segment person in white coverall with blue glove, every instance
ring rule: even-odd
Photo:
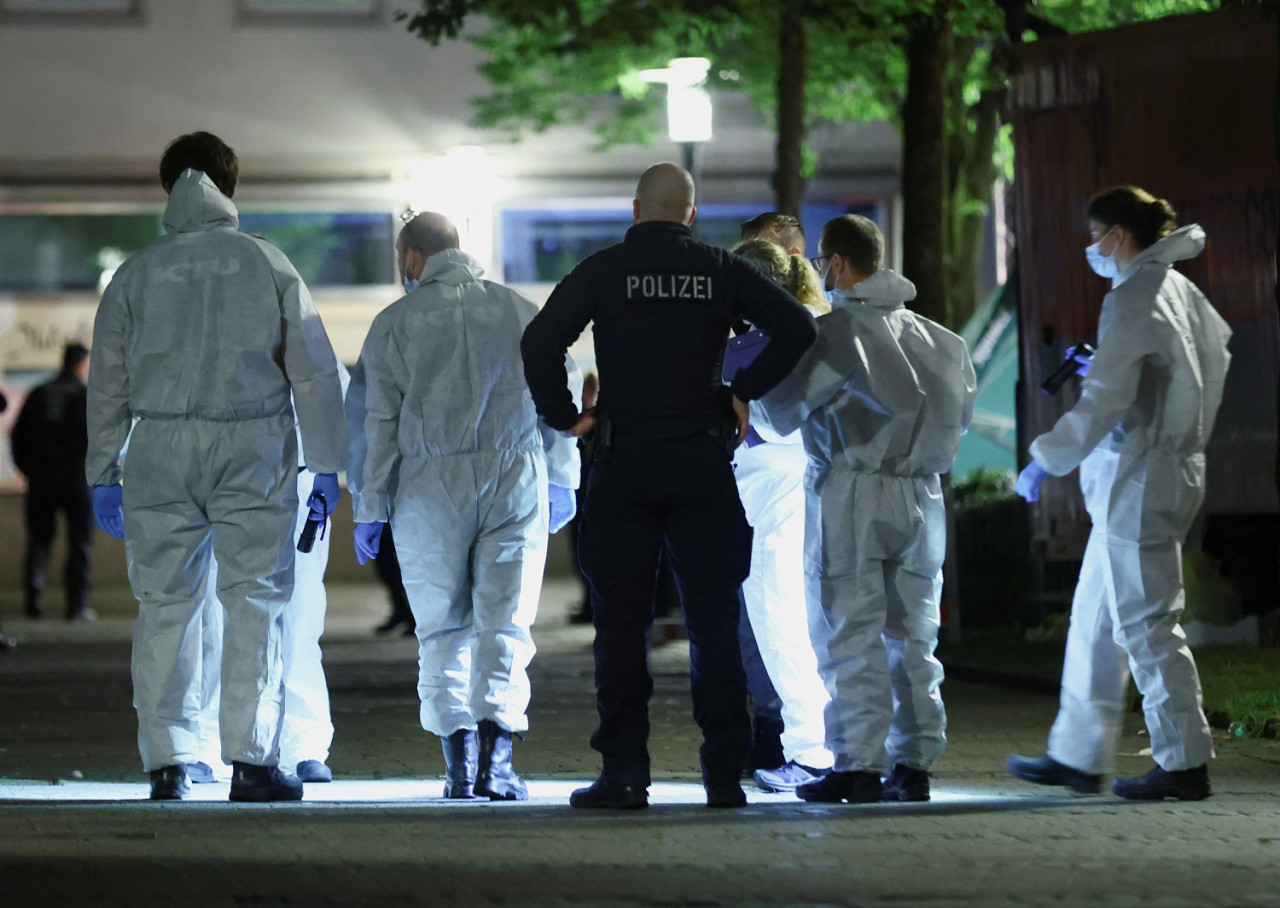
[[[1092,524],[1071,609],[1058,713],[1043,757],[1009,756],[1007,767],[1017,778],[1085,793],[1097,792],[1114,754],[1130,671],[1141,694],[1155,768],[1141,777],[1115,779],[1112,791],[1123,798],[1200,800],[1210,795],[1207,764],[1214,754],[1195,663],[1179,621],[1185,603],[1181,570],[1181,547],[1204,498],[1206,446],[1219,408],[1230,360],[1228,326],[1196,286],[1171,266],[1200,254],[1206,242],[1203,230],[1195,224],[1177,229],[1173,208],[1141,189],[1123,185],[1103,192],[1090,201],[1087,214],[1092,243],[1085,252],[1092,269],[1113,284],[1102,304],[1095,355],[1079,369],[1085,375],[1078,403],[1029,446],[1032,460],[1018,477],[1015,490],[1028,501],[1039,500],[1039,486],[1049,475],[1062,476],[1079,467],[1082,491]]]
[[[303,783],[278,769],[282,682],[280,614],[292,594],[298,458],[295,425],[305,441],[307,467],[316,474],[312,504],[331,511],[339,497],[337,473],[345,464],[346,436],[336,358],[304,283],[284,255],[268,243],[240,232],[233,202],[239,164],[233,151],[215,136],[202,132],[181,136],[167,147],[159,175],[169,197],[163,220],[166,234],[126,261],[111,280],[97,312],[88,393],[87,479],[94,488],[94,514],[103,530],[125,541],[130,580],[141,607],[134,631],[132,670],[139,745],[153,800],[180,799],[190,791],[185,766],[198,760],[198,715],[185,701],[199,667],[199,623],[211,557],[219,560],[218,596],[226,610],[222,663],[221,739],[223,760],[233,765],[230,798],[237,801],[300,800]],[[126,440],[129,446],[127,471],[121,462]]]
[[[396,241],[398,263],[407,294],[375,317],[352,376],[346,405],[352,447],[347,472],[356,519],[355,546],[361,564],[376,556],[384,523],[390,520],[419,641],[420,718],[423,729],[441,737],[446,766],[446,799],[527,800],[527,788],[512,766],[512,735],[526,731],[530,689],[527,668],[535,651],[531,630],[539,599],[549,533],[561,528],[573,517],[580,465],[575,440],[540,423],[525,381],[519,347],[524,329],[538,311],[533,303],[505,286],[484,280],[479,262],[460,250],[457,229],[442,215],[424,212],[409,219]]]
[[[331,521],[326,519],[318,524],[309,551],[295,552],[294,592],[281,617],[284,700],[280,744],[280,768],[287,773],[294,773],[302,782],[331,782],[333,777],[327,761],[334,731],[320,645],[327,608],[327,594],[323,579],[329,558]],[[202,662],[199,680],[200,761],[187,767],[191,782],[211,782],[225,778],[228,770],[222,762],[218,721],[221,684],[221,647],[225,613],[217,597],[217,559],[212,564],[201,626]],[[297,482],[299,501],[294,536],[300,538],[309,519],[319,519],[307,503],[317,476],[305,469],[305,458],[300,458]],[[344,393],[349,382],[347,369],[337,364]]]
[[[775,432],[755,417],[745,442],[734,451],[734,476],[746,516],[753,529],[750,575],[741,587],[744,608],[764,669],[781,702],[783,766],[755,768],[752,777],[764,791],[789,792],[822,776],[832,767],[833,757],[825,745],[824,714],[830,698],[820,675],[811,636],[812,626],[823,621],[817,602],[811,612],[806,602],[804,558],[805,506],[804,477],[808,461],[799,430],[786,436]],[[820,281],[809,261],[768,239],[752,239],[735,246],[733,253],[757,265],[817,317],[831,310]],[[759,402],[749,404],[752,413],[760,409]],[[726,366],[733,361],[733,353],[726,355]]]
[[[819,603],[827,624],[813,635],[820,670],[831,697],[825,720],[826,743],[835,758],[833,771],[795,789],[800,799],[822,802],[924,801],[930,798],[929,771],[946,747],[946,715],[940,692],[944,669],[934,655],[940,623],[941,571],[946,551],[946,516],[939,474],[951,469],[959,441],[972,416],[976,379],[966,346],[960,337],[904,307],[916,295],[913,283],[881,267],[884,240],[874,221],[846,214],[824,225],[818,259],[834,311],[817,319],[819,337],[790,376],[759,401],[762,414],[776,432],[800,429],[809,461],[806,476],[806,578],[809,596]]]

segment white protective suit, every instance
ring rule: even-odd
[[[965,343],[955,334],[903,307],[915,294],[914,284],[890,271],[882,269],[854,288],[834,293],[832,312],[817,319],[819,338],[790,376],[761,400],[763,415],[777,432],[800,428],[807,453],[805,565],[809,596],[819,601],[828,626],[813,641],[831,700],[826,713],[826,741],[837,771],[887,771],[896,763],[927,771],[945,749],[945,713],[939,690],[944,670],[933,654],[940,624],[941,570],[945,553],[946,518],[939,474],[951,468],[960,438],[972,415],[976,378]]]
[[[121,482],[124,441],[130,444],[123,499],[128,573],[141,608],[135,625],[132,670],[143,768],[149,770],[198,760],[198,705],[190,701],[201,662],[199,620],[212,554],[222,563],[217,590],[227,615],[222,662],[222,759],[269,766],[276,763],[282,693],[279,614],[292,593],[297,457],[296,425],[305,440],[307,466],[315,472],[335,473],[344,467],[346,439],[337,362],[305,285],[284,255],[265,241],[238,232],[236,207],[203,174],[189,169],[174,184],[163,219],[167,234],[122,264],[104,294],[96,316],[89,386],[89,444],[85,475],[92,486]]]
[[[808,603],[805,593],[804,549],[805,471],[808,461],[799,430],[785,435],[773,431],[761,418],[759,403],[751,402],[752,424],[765,443],[738,447],[734,457],[735,478],[746,517],[753,530],[751,572],[742,587],[743,599],[764,667],[781,701],[784,729],[781,739],[785,759],[812,768],[830,768],[834,759],[825,745],[824,713],[830,698],[819,671],[811,631],[824,625],[819,602]]]
[[[429,257],[417,288],[376,316],[353,374],[346,404],[352,443],[347,475],[357,522],[390,521],[419,640],[421,725],[427,731],[444,737],[487,718],[513,733],[527,730],[528,669],[534,650],[530,629],[536,613],[546,555],[548,528],[548,483],[576,489],[580,468],[575,441],[541,424],[524,380],[519,344],[525,327],[538,310],[533,303],[502,285],[482,280],[479,262],[453,248]]]
[[[1054,760],[1084,773],[1103,774],[1109,767],[1122,721],[1127,674],[1130,669],[1141,694],[1155,762],[1168,772],[1196,768],[1214,755],[1196,668],[1179,621],[1184,605],[1180,548],[1204,497],[1204,451],[1215,421],[1229,364],[1229,328],[1196,286],[1170,266],[1201,253],[1206,239],[1199,225],[1188,225],[1146,248],[1123,268],[1101,306],[1097,348],[1077,404],[1029,447],[1034,460],[1051,475],[1064,475],[1079,466],[1081,489],[1093,523],[1072,605],[1058,716],[1050,734],[1048,753]]]
[[[334,731],[320,645],[327,609],[327,594],[323,579],[328,561],[332,520],[316,535],[310,553],[295,552],[294,591],[281,616],[284,701],[280,741],[280,767],[291,773],[303,759],[326,763]],[[211,563],[209,584],[201,618],[202,662],[199,678],[201,760],[229,779],[229,769],[221,766],[218,721],[221,681],[220,671],[224,614],[216,593],[217,559]],[[301,468],[296,479],[299,504],[293,538],[297,540],[311,512],[307,504],[317,475]],[[338,363],[339,377],[345,394],[350,377],[345,367]]]

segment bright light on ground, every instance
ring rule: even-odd
[[[572,790],[589,785],[591,780],[526,780],[531,798],[526,802],[504,802],[494,805],[486,801],[450,801],[441,797],[443,779],[411,779],[349,780],[306,784],[304,803],[329,806],[387,804],[453,809],[471,809],[496,806],[506,809],[528,806],[566,806]],[[146,801],[149,793],[147,782],[106,782],[67,780],[59,781],[0,779],[0,802],[70,802],[99,804]],[[649,796],[651,805],[701,805],[705,803],[705,793],[700,784],[689,782],[657,782],[650,787]],[[996,802],[1017,802],[1025,799],[1006,795],[996,796],[990,791],[943,790],[934,792],[931,804],[949,806],[968,804],[990,807]],[[192,784],[190,802],[227,802],[230,783]],[[803,806],[792,794],[764,794],[748,784],[744,787],[751,805]],[[884,804],[876,808],[890,810],[908,806]],[[838,805],[812,805],[835,809]],[[912,805],[918,809],[928,805]]]

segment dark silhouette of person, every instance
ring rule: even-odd
[[[68,550],[64,573],[67,620],[92,620],[96,615],[88,606],[93,528],[91,493],[84,474],[87,443],[85,382],[89,367],[89,350],[80,343],[69,343],[64,350],[62,369],[56,378],[33,389],[25,401],[12,430],[11,439],[14,464],[27,480],[25,511],[27,546],[24,564],[25,614],[36,619],[44,615],[43,595],[50,552],[57,530],[57,514],[63,513],[68,533]]]

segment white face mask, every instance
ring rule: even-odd
[[[1115,251],[1110,255],[1104,256],[1100,251],[1101,242],[1116,228],[1113,226],[1096,242],[1086,248],[1085,253],[1088,263],[1094,272],[1102,278],[1113,279],[1118,276],[1119,268],[1115,260]]]

